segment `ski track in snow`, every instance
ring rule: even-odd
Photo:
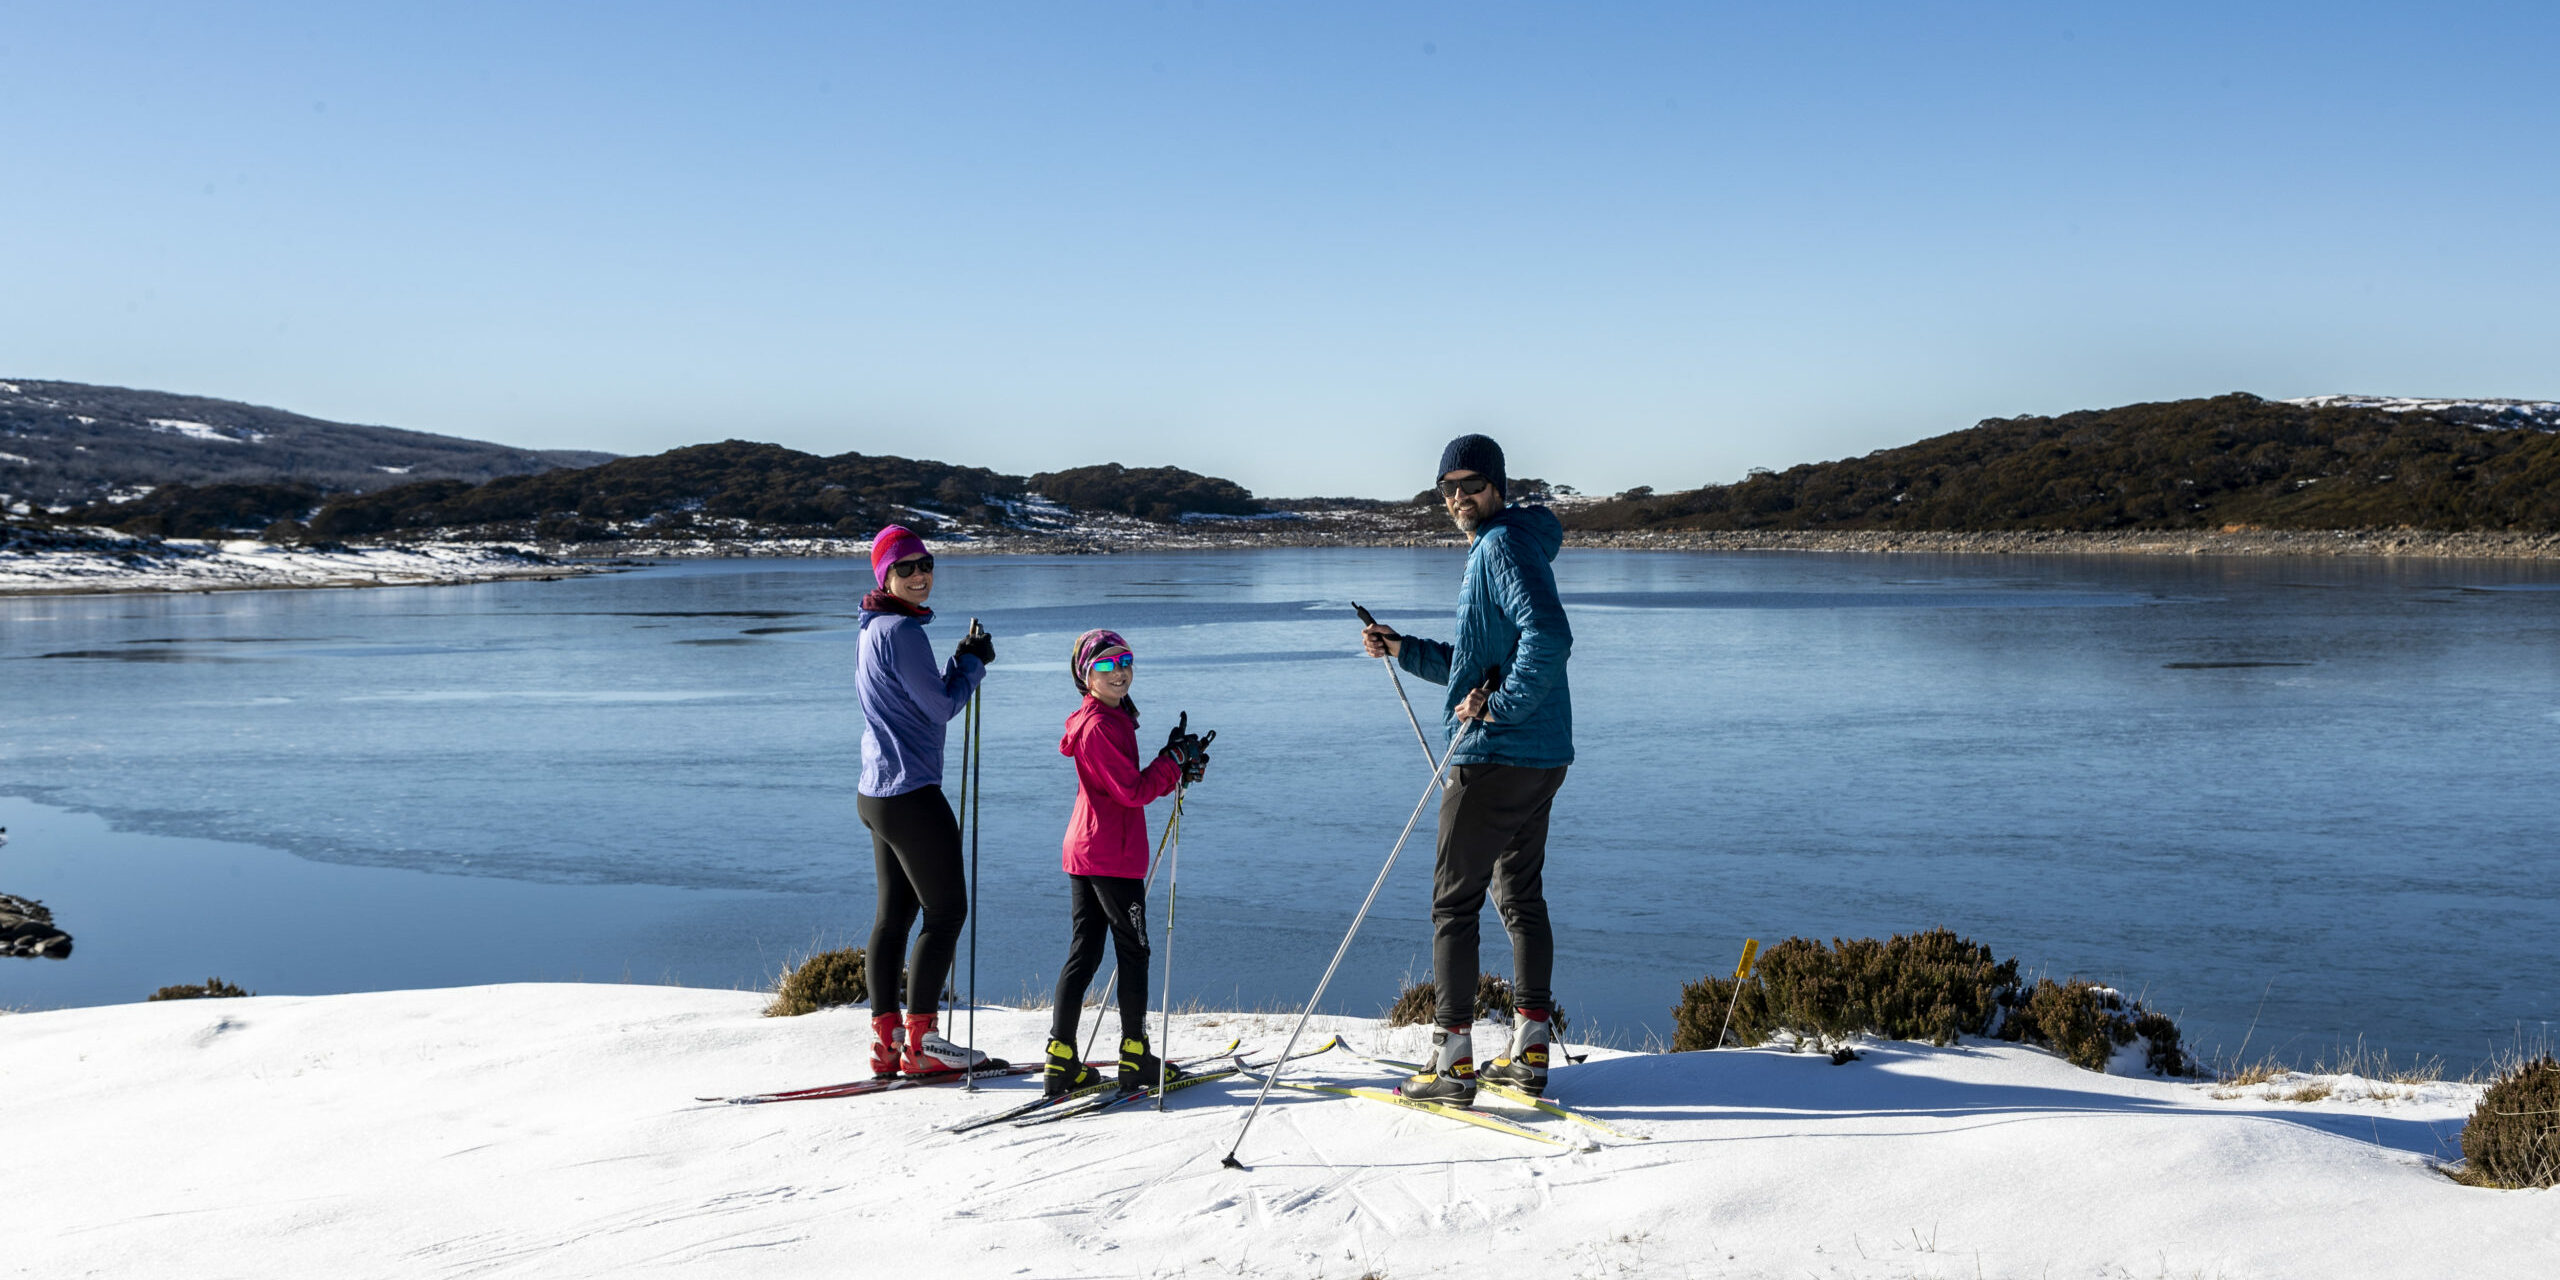
[[[860,1276],[921,1267],[942,1278],[1041,1276],[1444,1276],[1504,1269],[1570,1276],[2542,1276],[2560,1249],[2560,1194],[2459,1188],[2436,1171],[2478,1092],[2468,1086],[2356,1084],[2317,1104],[2279,1103],[2284,1081],[2245,1090],[2089,1073],[2019,1046],[1878,1044],[1849,1066],[1774,1050],[1673,1055],[1595,1054],[1555,1074],[1559,1099],[1652,1138],[1566,1150],[1362,1100],[1277,1089],[1242,1147],[1243,1173],[1220,1166],[1259,1084],[1243,1075],[1176,1093],[1163,1114],[1143,1105],[1045,1126],[944,1134],[942,1126],[1028,1098],[1037,1077],[828,1100],[733,1107],[692,1097],[844,1079],[869,1038],[862,1010],[766,1020],[756,993],[606,985],[529,984],[452,990],[141,1004],[0,1017],[0,1126],[47,1165],[0,1200],[13,1274],[349,1276]],[[1242,1034],[1248,1051],[1276,1051],[1288,1017],[1201,1014],[1176,1018],[1175,1050]],[[981,1008],[979,1041],[1008,1057],[1045,1040],[1046,1013]],[[1338,1052],[1292,1065],[1292,1078],[1381,1085],[1388,1072]],[[1423,1030],[1326,1018],[1365,1051],[1417,1054]],[[1487,1110],[1578,1141],[1585,1132],[1553,1117],[1488,1103]]]

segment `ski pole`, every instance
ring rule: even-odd
[[[1436,771],[1439,765],[1439,760],[1429,744],[1425,733],[1403,687],[1395,656],[1387,653],[1380,659],[1389,672],[1398,698],[1416,735],[1418,743],[1425,752],[1426,759]],[[1365,628],[1378,625],[1373,615],[1354,601],[1352,607]]]
[[[970,846],[969,895],[970,961],[969,967],[968,1054],[964,1077],[964,1091],[975,1092],[976,1062],[975,1014],[977,1006],[979,871],[980,818],[982,798],[981,771],[983,756],[982,721],[983,666],[980,687],[972,692],[964,724],[963,801],[967,811]],[[978,618],[971,618],[970,633],[976,635],[981,629]]]
[[[1163,992],[1160,1004],[1160,1029],[1156,1051],[1159,1058],[1156,1103],[1156,1110],[1164,1111],[1170,1059],[1170,1005],[1174,932],[1178,895],[1179,835],[1170,835],[1170,850],[1167,873],[1168,887]],[[1177,784],[1173,809],[1168,820],[1169,832],[1178,832],[1187,786],[1187,780]]]
[[[1236,1155],[1269,1095],[1270,1090],[1351,945],[1432,796],[1441,789],[1460,742],[1453,740],[1449,751],[1442,756],[1429,786],[1425,789],[1393,846],[1372,886],[1279,1055],[1264,1076],[1262,1087],[1221,1164],[1227,1168],[1244,1169]],[[1498,667],[1488,669],[1482,689],[1489,693],[1498,686],[1501,674]]]

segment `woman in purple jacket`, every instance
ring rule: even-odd
[[[994,656],[991,636],[973,627],[946,666],[937,667],[923,628],[934,616],[925,603],[933,589],[934,559],[918,534],[893,524],[877,534],[870,555],[878,587],[861,600],[857,693],[865,721],[857,813],[872,835],[878,902],[866,958],[875,1038],[872,1061],[875,1076],[931,1076],[997,1064],[980,1052],[952,1044],[937,1032],[938,1002],[969,907],[957,820],[941,786],[946,724],[966,707]],[[907,935],[920,913],[924,924],[911,961],[907,956]],[[906,1010],[902,1028],[898,988],[902,964],[908,971]]]

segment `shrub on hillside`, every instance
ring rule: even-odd
[[[1435,981],[1426,980],[1404,987],[1387,1014],[1388,1027],[1435,1024],[1438,999]],[[1511,983],[1490,973],[1480,973],[1475,1005],[1475,1018],[1482,1019],[1497,1016],[1508,1020],[1517,1006]]]
[[[867,1003],[869,996],[865,949],[856,947],[815,953],[783,975],[776,987],[775,998],[764,1011],[767,1016],[799,1016],[822,1008]]]
[[[2041,978],[2032,989],[2021,988],[2016,960],[1999,961],[1990,948],[1942,928],[1888,939],[1834,939],[1830,946],[1802,937],[1790,938],[1769,949],[1738,991],[1732,979],[1710,976],[1686,985],[1675,1010],[1674,1052],[1720,1047],[1719,1031],[1732,1016],[1720,1043],[1759,1044],[1785,1037],[1796,1047],[1836,1048],[1861,1035],[1948,1044],[1963,1036],[1994,1035],[2051,1049],[2079,1065],[2103,1071],[2117,1046],[2148,1038],[2147,1065],[2160,1074],[2190,1073],[2173,1021],[2109,990],[2076,978],[2063,985]]]
[[[2194,1074],[2174,1022],[2165,1015],[2144,1009],[2115,990],[2074,976],[2062,983],[2040,978],[2032,988],[2003,997],[2008,1009],[1998,1031],[2000,1039],[2045,1047],[2079,1066],[2096,1071],[2105,1071],[2119,1048],[2144,1040],[2146,1066],[2157,1075],[2178,1076]]]
[[[148,997],[147,1002],[185,999],[247,997],[256,994],[217,977],[209,977],[202,985],[193,984],[164,986]]]
[[[1748,1046],[1767,1042],[1779,1035],[1780,1027],[1769,1014],[1767,989],[1756,980],[1743,982],[1738,999],[1734,980],[1710,975],[1684,985],[1680,1001],[1674,1009],[1675,1029],[1672,1048],[1677,1053],[1734,1045]]]
[[[2560,1185],[2560,1062],[2547,1053],[2492,1082],[2463,1129],[2461,1144],[2465,1160],[2463,1180],[2473,1185],[2506,1188],[2549,1188]]]
[[[2016,961],[1996,962],[1990,949],[1942,928],[1888,939],[1835,939],[1830,947],[1809,938],[1788,938],[1765,953],[1734,1008],[1734,1025],[1745,1043],[1760,1043],[1780,1034],[1830,1048],[1862,1034],[1946,1044],[1965,1034],[1985,1034],[2000,1006],[1999,993],[2016,985]],[[1675,1050],[1711,1047],[1735,990],[1731,981],[1711,978],[1689,985],[1675,1011]]]

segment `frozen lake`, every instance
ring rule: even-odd
[[[1578,639],[1572,666],[1580,757],[1558,801],[1548,876],[1560,947],[1557,989],[1578,1025],[1631,1045],[1667,1030],[1681,982],[1731,967],[1742,940],[1955,928],[2040,971],[2116,981],[2177,1016],[2198,1050],[2315,1057],[2352,1041],[2465,1066],[2560,1019],[2560,903],[2551,833],[2560,826],[2560,566],[2262,559],[1952,557],[1572,551],[1558,565]],[[755,987],[811,946],[859,943],[870,920],[869,844],[854,815],[853,609],[868,570],[840,561],[711,561],[577,580],[420,589],[0,600],[0,890],[43,899],[79,942],[72,960],[0,964],[0,1007],[119,1002],[213,973],[270,994],[567,977]],[[1349,599],[1414,633],[1446,637],[1462,553],[1452,550],[1299,550],[1099,557],[951,557],[936,601],[940,652],[978,615],[1001,648],[990,679],[978,984],[989,999],[1045,990],[1068,934],[1057,847],[1074,786],[1056,734],[1076,698],[1063,670],[1068,640],[1099,624],[1132,638],[1150,748],[1180,709],[1219,734],[1216,765],[1188,806],[1175,981],[1179,997],[1252,1006],[1302,1001],[1429,775],[1378,663],[1359,658]],[[1428,843],[1408,851],[1329,1003],[1373,1013],[1428,967]],[[1486,963],[1509,962],[1489,912]]]

